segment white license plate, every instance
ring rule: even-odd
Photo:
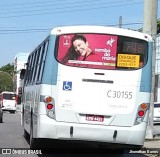
[[[98,115],[86,115],[86,120],[88,121],[92,121],[103,122],[104,120],[104,116]]]

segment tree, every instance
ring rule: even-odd
[[[160,32],[160,19],[157,19],[157,34],[159,34]],[[140,32],[142,32],[143,29],[141,28],[137,30]]]
[[[13,91],[13,77],[14,65],[8,64],[6,65],[1,67],[0,70],[0,92],[5,91]]]
[[[158,19],[157,22],[157,34],[159,34],[160,32],[160,19]]]
[[[8,64],[6,65],[1,67],[0,70],[1,71],[2,71],[6,72],[12,76],[14,69],[14,65]]]

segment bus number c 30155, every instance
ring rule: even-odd
[[[110,98],[117,98],[128,99],[132,99],[133,92],[125,91],[118,91],[112,90],[108,90],[107,93],[107,97]]]

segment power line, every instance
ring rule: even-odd
[[[14,34],[29,33],[37,33],[44,32],[48,32],[53,28],[48,28],[42,29],[44,28],[40,29],[42,28],[37,28],[35,29],[6,29],[0,30],[0,34]],[[143,23],[141,22],[136,22],[134,23],[124,23],[123,26],[135,25],[139,25]],[[106,26],[110,26],[117,27],[120,25],[118,24],[109,24]]]
[[[33,8],[37,7],[35,8],[47,7],[49,6],[50,7],[54,6],[56,8],[51,8],[53,9],[51,10],[55,9],[66,9],[66,7],[66,5],[69,5],[69,7],[67,7],[68,8],[79,7],[83,6],[83,7],[97,5],[104,5],[107,4],[107,5],[111,4],[115,4],[115,2],[100,3],[98,0],[98,4],[96,3],[95,5],[94,2],[97,2],[97,0],[87,0],[89,1],[85,1],[84,0],[83,5],[74,6],[74,4],[78,3],[79,5],[79,2],[69,3],[63,3],[63,7],[59,7],[57,8],[55,6],[59,5],[58,6],[61,4],[56,4],[50,5],[52,4],[40,6],[35,6],[31,7],[29,6],[30,9]],[[29,12],[27,11],[19,11],[9,12],[11,9],[10,7],[9,10],[5,10],[7,9],[4,10],[8,12],[2,12],[0,13],[3,14],[7,15],[6,14],[18,13],[25,12]],[[116,4],[119,3],[126,2],[126,0],[120,0],[122,1],[117,1]],[[39,11],[43,11],[42,9],[40,10],[30,10],[30,12]],[[86,4],[84,5],[84,3],[89,3],[87,2],[92,2],[92,4]],[[22,9],[20,8],[25,9],[26,7],[21,8],[23,7],[19,8]],[[136,1],[134,0],[130,0],[130,2],[132,1]],[[129,5],[127,4],[122,4],[125,5]],[[133,2],[132,4],[134,4]],[[48,8],[47,9],[48,11]]]
[[[77,2],[73,2],[75,3],[63,3],[63,7],[58,7],[57,9],[55,6],[59,5],[58,6],[61,4],[56,4],[50,5],[52,4],[48,5],[38,6],[30,7],[28,8],[33,8],[37,7],[35,8],[47,7],[49,6],[50,7],[54,6],[55,7],[55,8],[47,9],[49,8],[45,9],[46,10],[61,9],[66,9],[66,7],[65,5],[69,5],[69,7],[67,7],[67,9],[70,8],[77,7],[81,7],[81,5],[75,6],[73,5],[77,3]],[[91,2],[91,1],[92,0],[88,0],[83,3],[83,7],[90,6],[99,5],[103,5],[108,4],[106,5],[110,4],[114,4],[116,3],[114,2],[100,3],[98,0],[98,4],[94,4],[94,2],[93,4],[94,0],[92,2],[93,3],[91,4],[85,4],[84,6],[84,3],[89,2]],[[7,10],[6,9],[4,10],[8,12],[3,12],[0,13],[1,15],[3,14],[7,15],[6,14],[23,13],[27,12],[29,11],[15,11],[9,12],[11,9]],[[36,10],[30,10],[30,12],[43,11],[45,10],[44,9],[42,10],[43,9],[38,10],[40,9]],[[126,2],[125,0],[121,1],[118,1],[116,4],[119,3]],[[129,5],[127,4],[122,4],[125,5]],[[23,7],[24,10],[26,7]],[[97,1],[95,0],[95,1],[96,3]],[[131,0],[133,1],[135,0]],[[133,2],[132,4],[134,4]],[[78,3],[79,4],[79,1]]]
[[[115,2],[100,3],[96,4],[86,4],[84,5],[85,2],[91,2],[91,0],[88,0],[83,3],[83,8],[80,7],[82,7],[81,5],[75,6],[71,6],[71,5],[67,7],[64,5],[68,5],[70,3],[64,3],[62,7],[57,7],[50,9],[42,9],[44,10],[40,9],[27,11],[16,11],[8,12],[8,11],[5,13],[1,13],[1,15],[3,14],[7,15],[8,14],[17,14],[18,12],[18,15],[4,16],[0,16],[0,18],[11,18],[16,17],[33,16],[37,15],[50,14],[61,13],[68,12],[79,11],[90,10],[102,8],[108,8],[124,6],[129,5],[133,5],[143,3],[143,2],[134,3],[122,4],[118,4],[117,6],[117,3],[127,2],[124,0],[123,0],[116,2],[116,5],[114,5],[108,6],[108,5],[109,4],[115,4]],[[29,14],[19,15],[19,13],[28,13],[28,12],[32,14]],[[44,11],[46,12],[40,13],[32,13],[35,12],[41,12]],[[97,7],[97,5],[100,5],[98,4],[103,5],[103,6],[100,6]],[[74,8],[78,8],[77,7],[81,9],[77,9],[73,10]],[[58,11],[53,11],[53,10],[57,9],[56,10],[58,9]],[[77,2],[73,3],[70,4],[76,4]],[[96,7],[91,7],[95,5],[96,5]],[[88,7],[89,5],[89,8],[84,8],[84,7]],[[107,6],[104,6],[105,4],[107,4],[107,5]],[[48,11],[52,11],[53,12],[48,12]],[[53,5],[56,6],[56,4]],[[68,10],[68,9],[72,9],[70,10]],[[133,1],[135,0],[131,0]],[[50,4],[49,6],[51,6]],[[65,9],[66,9],[67,9],[66,11]],[[24,7],[23,8],[24,10]],[[59,11],[60,10],[62,11]]]
[[[32,4],[30,5],[35,4],[43,4],[43,6],[49,2],[50,4],[50,2],[54,4],[53,5],[59,5],[64,4],[62,5],[72,4],[79,3],[77,4],[82,3],[78,0],[78,2],[69,2],[65,3],[64,2],[64,1],[63,0],[57,0],[56,3],[57,1],[59,4],[55,4],[55,0],[53,1],[47,1],[43,2],[45,1],[37,2],[25,3],[21,3],[13,4],[15,3],[12,4],[0,5],[0,7],[4,7],[8,6],[9,8],[9,10],[13,8],[13,6],[23,6],[24,9],[26,6],[27,5],[29,5]],[[87,0],[83,1],[83,4],[87,2],[93,2],[91,3],[95,2],[98,2],[99,4],[101,0]],[[117,5],[117,3],[126,2],[126,0],[124,0],[116,1],[116,2],[112,0],[111,2],[107,2],[108,4],[112,3],[116,3]],[[134,0],[129,0],[132,1],[136,1]],[[61,3],[58,2],[60,2],[62,2],[64,3]],[[66,1],[65,2],[67,1],[68,0],[64,0]]]
[[[20,30],[20,29],[15,30],[17,29],[13,30],[14,29],[10,30],[8,29],[4,30],[0,30],[0,32],[5,31],[12,31],[10,32],[15,31],[48,31],[50,29],[46,28],[47,29],[41,28],[38,28],[34,29],[24,29]]]
[[[25,31],[11,32],[0,32],[0,34],[10,34],[8,35],[15,34],[23,34],[28,33],[26,34],[31,33],[41,33],[45,31],[40,31],[36,30],[38,31],[33,31],[27,32],[29,31]],[[46,32],[48,32],[47,30]]]
[[[42,28],[38,28],[34,29],[14,29],[10,30],[12,29],[0,30],[0,34],[16,34],[29,33],[34,33],[47,32],[51,30],[51,28],[41,29]]]
[[[100,9],[104,8],[102,9],[106,8],[119,7],[130,5],[134,5],[144,3],[142,2],[139,2],[135,3],[131,3],[118,5],[106,6],[95,7],[89,8],[85,8],[75,9],[74,11],[73,6],[69,7],[67,9],[73,8],[71,9],[73,10],[64,10],[63,11],[64,7],[54,8],[55,9],[62,10],[60,11],[53,11],[54,10],[52,9],[47,9],[47,11],[48,11],[52,10],[53,12],[48,12],[38,13],[34,13],[32,12],[37,11],[44,11],[42,10],[35,10],[29,11],[33,14],[16,15],[8,16],[0,16],[0,18],[12,18],[19,17],[30,16],[34,16],[43,15],[50,14],[61,13],[68,12],[81,11],[88,10],[86,11],[96,9],[102,8]],[[90,5],[91,4],[85,6],[92,6],[96,4]],[[81,7],[79,6],[74,6],[75,7]],[[13,12],[16,13],[21,13],[19,12]]]
[[[70,9],[70,8],[73,10],[65,10],[63,9],[67,7],[64,5],[75,4],[79,3],[81,2],[67,3],[62,3],[65,4],[61,7],[58,7],[54,8],[54,9],[58,9],[58,11],[53,10],[53,8],[51,9],[44,9],[48,11],[47,12],[39,13],[32,13],[35,11],[39,11],[37,12],[43,11],[45,11],[41,9],[35,10],[33,10],[29,11],[29,14],[22,15],[18,15],[6,16],[0,17],[1,18],[8,18],[17,17],[32,16],[36,16],[49,14],[62,13],[67,12],[80,11],[96,9],[103,8],[122,7],[120,6],[133,5],[142,3],[144,2],[132,3],[134,2],[127,4],[122,2],[126,2],[126,0],[122,0],[115,2],[111,1],[113,2],[101,3],[98,4],[101,5],[103,4],[103,6],[98,7],[97,4],[93,3],[91,4],[85,5],[85,7],[90,6],[93,8],[79,8],[81,7],[80,5],[72,7],[71,5],[67,8]],[[17,29],[8,29],[0,30],[0,34],[10,34],[8,33],[15,34],[19,33],[40,32],[45,32],[49,30],[47,27],[47,29],[37,28],[33,29],[25,29],[21,30]],[[22,13],[27,11],[17,11],[15,12],[8,12],[8,14],[17,13]],[[90,2],[98,2],[96,1],[98,0],[87,0],[83,3]],[[44,4],[44,2],[37,2],[39,3],[24,3],[26,4]],[[104,6],[104,4],[116,4],[117,5]],[[46,1],[45,3],[46,5],[46,2],[54,2],[52,1]],[[121,5],[118,5],[117,3],[119,3],[121,2]],[[108,25],[111,26],[118,26],[116,25]],[[23,4],[22,3],[18,5],[25,5]],[[95,5],[96,5],[96,7],[92,7]],[[77,7],[78,7],[78,9],[74,9]],[[132,1],[136,1],[134,0],[132,0]],[[56,6],[56,4],[53,5]],[[2,6],[1,4],[0,8]],[[47,6],[45,5],[44,5],[45,7]],[[98,1],[99,3],[100,0]],[[43,6],[38,6],[41,7]],[[24,6],[23,9],[25,8]],[[51,10],[52,12],[49,11]],[[3,14],[2,12],[1,15]],[[58,2],[60,2],[59,0]],[[58,3],[57,5],[59,5]],[[5,6],[7,6],[6,4]],[[30,8],[32,8],[31,6]],[[124,23],[123,25],[125,25]],[[84,7],[84,4],[83,5]],[[28,11],[27,12],[28,14]]]

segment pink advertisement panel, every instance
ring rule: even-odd
[[[95,68],[110,69],[115,69],[116,64],[117,42],[117,36],[108,35],[100,34],[71,34],[67,35],[61,35],[59,39],[58,52],[58,59],[62,64],[74,66],[85,67]]]

